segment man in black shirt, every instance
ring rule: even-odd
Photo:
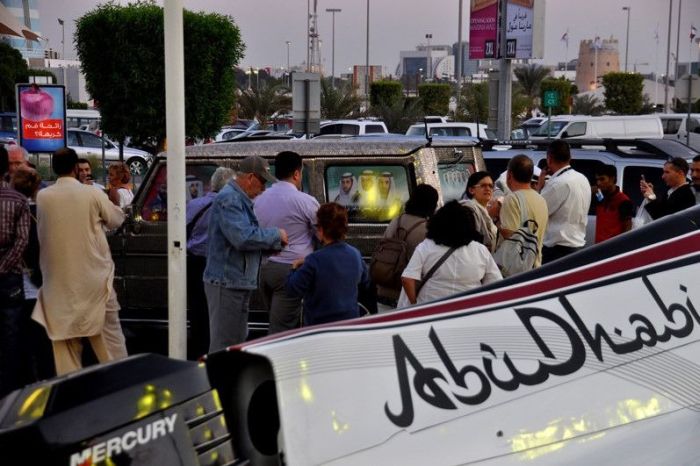
[[[653,185],[646,182],[643,178],[640,182],[640,189],[644,197],[649,200],[645,207],[647,211],[654,220],[673,213],[675,213],[695,205],[695,196],[686,178],[689,168],[688,164],[685,159],[676,156],[665,163],[663,172],[662,179],[669,189],[661,193],[658,197],[654,192]]]

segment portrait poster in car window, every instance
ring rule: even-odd
[[[467,180],[473,171],[473,167],[468,167],[463,164],[439,164],[438,169],[439,181],[444,203],[455,199],[460,200],[465,191]]]
[[[141,216],[145,221],[162,222],[167,221],[167,168],[163,163],[158,169],[150,184],[141,208]],[[205,196],[210,190],[210,179],[217,167],[216,165],[202,164],[198,165],[186,165],[186,198],[188,202],[199,197]]]
[[[46,152],[51,153],[66,146],[65,103],[65,93],[64,86],[57,85],[17,84],[17,100],[19,104],[19,128],[20,144],[30,152]]]
[[[373,165],[352,166],[330,166],[326,172],[327,200],[347,206],[350,221],[361,222],[387,222],[399,214],[409,196],[409,190],[406,169],[401,166]]]

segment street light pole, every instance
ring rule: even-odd
[[[64,87],[64,91],[68,93],[66,89],[66,72],[65,49],[65,23],[62,18],[58,18],[58,23],[60,24],[62,31],[62,42],[61,40],[62,48],[62,53],[61,60],[63,61],[62,68],[62,84]]]
[[[630,19],[631,7],[629,6],[623,6],[622,10],[627,12],[627,23],[626,36],[625,59],[625,72],[628,72],[628,57],[629,41],[629,37]]]
[[[325,11],[332,13],[332,65],[331,84],[331,88],[334,88],[335,74],[334,70],[335,54],[335,13],[341,12],[342,10],[338,8],[329,8]]]
[[[431,80],[432,74],[431,52],[430,41],[432,38],[432,34],[426,34],[425,37],[427,41],[427,69],[426,78],[429,82]]]
[[[367,8],[366,17],[366,58],[365,81],[365,89],[366,109],[370,108],[369,107],[369,30],[370,8],[370,0],[367,0],[366,4]]]
[[[287,65],[288,81],[288,85],[292,86],[291,85],[291,78],[290,59],[290,49],[291,41],[286,41],[287,51]]]

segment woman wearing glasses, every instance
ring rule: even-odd
[[[498,201],[493,198],[494,188],[494,183],[493,179],[489,173],[485,171],[474,172],[469,178],[463,198],[459,203],[471,209],[474,215],[476,229],[483,237],[483,243],[493,254],[497,245],[498,230],[493,220],[493,216],[490,211],[492,204]]]

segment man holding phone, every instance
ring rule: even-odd
[[[81,157],[78,161],[78,178],[80,183],[94,186],[104,192],[106,188],[102,185],[93,181],[91,164],[89,160]]]
[[[670,214],[675,213],[695,205],[695,194],[688,183],[686,178],[689,168],[687,161],[681,157],[674,157],[664,164],[662,179],[669,189],[656,196],[653,185],[649,183],[642,177],[640,184],[640,190],[642,194],[648,201],[645,208],[651,217],[655,220]]]

